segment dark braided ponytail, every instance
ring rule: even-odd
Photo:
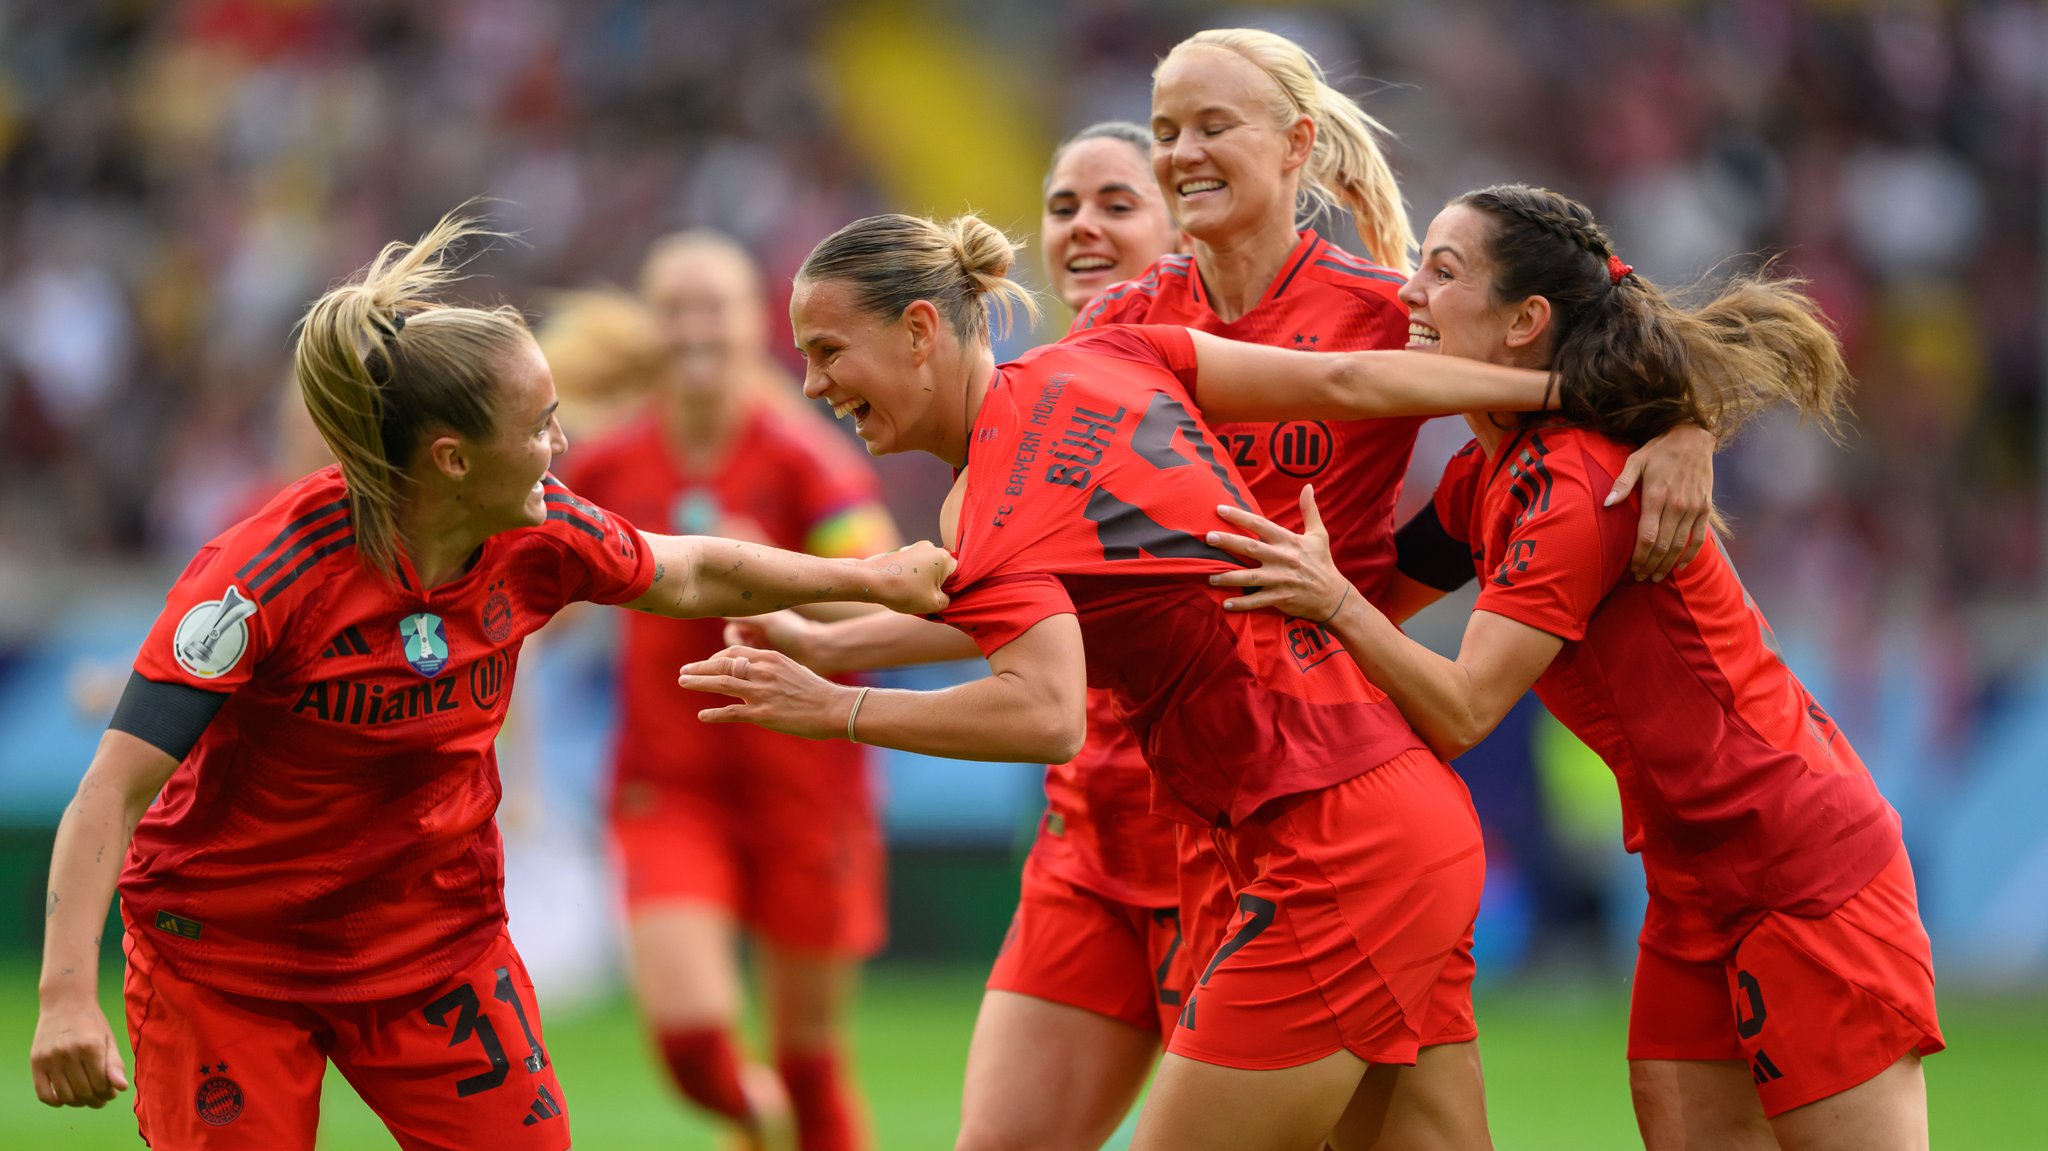
[[[1493,266],[1492,294],[1497,303],[1514,303],[1540,294],[1552,305],[1552,350],[1550,366],[1558,385],[1562,418],[1638,445],[1683,421],[1696,422],[1724,440],[1759,410],[1786,401],[1834,435],[1851,380],[1837,342],[1799,280],[1742,275],[1703,305],[1681,305],[1617,259],[1610,238],[1584,205],[1554,192],[1525,185],[1498,185],[1463,195],[1452,202],[1484,213],[1493,223],[1487,255]]]

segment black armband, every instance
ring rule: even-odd
[[[1427,504],[1396,532],[1396,568],[1402,575],[1439,591],[1448,592],[1456,590],[1475,577],[1471,547],[1451,536],[1443,526],[1433,503]]]
[[[180,684],[152,681],[133,671],[108,726],[133,736],[180,760],[188,754],[228,698],[228,694],[208,691]]]

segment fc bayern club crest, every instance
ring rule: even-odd
[[[212,1074],[201,1083],[195,1095],[195,1105],[199,1118],[209,1126],[224,1126],[236,1120],[244,1110],[245,1100],[243,1089],[235,1080],[225,1076],[226,1062],[218,1064],[219,1072]],[[203,1071],[214,1072],[214,1065],[204,1065]]]
[[[440,616],[423,612],[406,617],[399,624],[402,648],[408,662],[421,676],[433,678],[447,665],[450,650],[444,623]]]
[[[503,580],[491,585],[490,592],[481,612],[481,624],[486,637],[493,643],[504,643],[511,635],[513,620],[513,611],[510,598],[503,589]]]

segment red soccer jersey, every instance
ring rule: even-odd
[[[1434,499],[1445,530],[1472,547],[1481,588],[1476,607],[1546,631],[1567,641],[1534,690],[1558,719],[1606,761],[1619,780],[1627,849],[1642,854],[1656,900],[1644,929],[1643,944],[1685,960],[1718,959],[1768,909],[1808,918],[1827,914],[1864,886],[1900,848],[1900,825],[1850,744],[1777,654],[1772,632],[1715,540],[1690,564],[1659,584],[1627,578],[1639,509],[1634,500],[1606,509],[1601,505],[1631,448],[1584,429],[1545,427],[1517,432],[1489,459],[1474,442],[1452,457]]]
[[[1270,612],[1227,613],[1204,577],[1237,561],[1203,541],[1206,531],[1229,529],[1213,509],[1224,501],[1257,509],[1219,440],[1194,414],[1195,360],[1192,341],[1181,327],[1112,326],[1036,350],[1000,368],[975,422],[957,540],[960,565],[947,585],[953,600],[942,616],[992,652],[1046,617],[1074,612],[1081,622],[1092,686],[1108,689],[1155,773],[1155,810],[1193,823],[1234,824],[1271,800],[1340,783],[1422,744],[1389,701],[1319,627]]]
[[[1077,333],[1108,324],[1175,324],[1237,341],[1326,352],[1405,347],[1408,312],[1395,296],[1404,278],[1305,232],[1260,303],[1233,322],[1215,314],[1191,256],[1167,255],[1135,280],[1112,286],[1082,311],[1072,329]],[[1333,543],[1340,568],[1359,586],[1375,593],[1392,570],[1392,517],[1421,420],[1401,419],[1351,422],[1211,423],[1255,500],[1279,523],[1300,530],[1299,491],[1304,482],[1317,484],[1319,505],[1353,528]],[[1148,808],[1149,772],[1136,740],[1114,723],[1113,704],[1090,692],[1088,739],[1080,756],[1047,771],[1048,829],[1034,850],[1061,877],[1139,905],[1171,903],[1176,897],[1173,838],[1156,820],[1130,815]]]
[[[565,470],[580,493],[637,523],[658,524],[677,534],[718,534],[735,527],[765,543],[792,551],[818,550],[818,539],[837,520],[879,501],[879,486],[863,455],[822,427],[812,427],[762,405],[753,405],[723,461],[707,473],[693,473],[671,451],[659,412],[653,411],[583,453]],[[676,669],[723,649],[723,619],[678,620],[632,613],[622,620],[619,727],[615,745],[615,782],[638,779],[659,782],[688,774],[744,770],[763,756],[799,756],[808,762],[838,762],[849,772],[861,770],[867,758],[860,744],[810,741],[746,725],[707,725],[696,719],[697,709],[675,687]]]
[[[134,666],[142,678],[229,695],[137,828],[120,883],[124,916],[181,976],[228,992],[305,1001],[360,1003],[429,988],[475,959],[503,927],[502,846],[493,818],[500,794],[493,742],[503,721],[521,640],[570,601],[629,602],[651,586],[654,563],[639,532],[546,479],[547,524],[493,535],[461,578],[424,591],[403,555],[394,581],[360,563],[340,469],[330,467],[301,480],[201,550],[178,579]]]

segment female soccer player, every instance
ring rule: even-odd
[[[1077,757],[1046,768],[1047,807],[1025,865],[1018,909],[989,978],[967,1059],[958,1148],[1092,1148],[1101,1146],[1127,1114],[1179,1012],[1190,956],[1179,930],[1173,823],[1150,812],[1150,769],[1104,692],[1089,692],[1087,740]],[[1104,122],[1081,130],[1055,148],[1045,181],[1040,245],[1056,296],[1077,312],[1106,286],[1134,278],[1184,241],[1149,171],[1150,135],[1136,123]],[[781,613],[734,624],[727,632],[733,643],[782,650],[820,672],[981,657],[975,642],[951,627],[887,612],[827,624]]]
[[[1053,293],[1076,314],[1103,289],[1139,276],[1160,257],[1180,250],[1186,239],[1168,209],[1149,168],[1151,138],[1145,127],[1124,121],[1104,121],[1078,131],[1055,148],[1044,183],[1040,241]]]
[[[1562,411],[1536,420],[1470,413],[1475,440],[1450,462],[1425,522],[1470,555],[1483,587],[1455,661],[1408,641],[1332,564],[1312,493],[1303,492],[1304,536],[1231,508],[1221,514],[1262,537],[1211,536],[1210,541],[1266,565],[1213,578],[1218,585],[1262,587],[1228,605],[1237,611],[1267,607],[1329,619],[1331,627],[1440,756],[1453,757],[1481,740],[1531,685],[1553,713],[1610,764],[1620,784],[1627,847],[1643,857],[1650,895],[1634,983],[1628,1055],[1637,1116],[1647,1147],[1924,1148],[1929,1144],[1921,1056],[1941,1049],[1930,954],[1898,821],[1842,732],[1779,658],[1772,633],[1716,542],[1665,583],[1628,581],[1629,512],[1602,499],[1632,447],[1679,420],[1694,419],[1725,437],[1758,408],[1782,400],[1831,426],[1849,381],[1835,341],[1795,282],[1743,278],[1702,307],[1680,308],[1622,262],[1587,208],[1551,191],[1510,184],[1460,196],[1430,226],[1421,267],[1403,290],[1422,346],[1450,355],[1555,371]]]
[[[1287,38],[1256,29],[1222,29],[1200,32],[1173,48],[1155,72],[1151,122],[1155,179],[1192,242],[1193,255],[1165,257],[1140,279],[1108,290],[1076,319],[1075,331],[1113,323],[1177,323],[1231,339],[1310,352],[1401,348],[1408,344],[1408,313],[1396,297],[1415,245],[1401,195],[1381,147],[1382,125],[1327,81],[1313,56]],[[1404,615],[1428,601],[1394,572],[1395,510],[1422,420],[1311,420],[1213,425],[1260,503],[1292,527],[1300,487],[1313,482],[1347,529],[1334,548],[1345,574]],[[1711,503],[1711,438],[1689,424],[1630,464],[1650,464],[1637,564],[1642,575],[1660,575],[1705,534],[1703,513]],[[1181,923],[1197,955],[1213,949],[1238,913],[1220,862],[1206,837],[1183,832],[1180,844]],[[1481,1080],[1474,1019],[1445,1007],[1432,1018],[1423,1058],[1458,1067],[1475,1094]],[[1413,1094],[1414,1078],[1389,1067],[1372,1073],[1391,1101],[1389,1140],[1402,1140],[1408,1117],[1443,1109]],[[1370,260],[1351,255],[1300,224],[1332,206],[1349,210]],[[1452,961],[1468,980],[1473,970],[1467,946]],[[1447,1003],[1469,1001],[1446,980]],[[1483,1138],[1483,1117],[1474,1113],[1472,1138]]]
[[[885,929],[882,844],[864,749],[850,744],[818,744],[752,728],[708,728],[676,704],[673,670],[722,648],[720,620],[626,619],[620,661],[621,709],[613,758],[610,826],[624,892],[633,984],[667,1068],[686,1098],[750,1132],[794,1123],[804,1151],[846,1151],[867,1144],[857,1099],[840,1065],[844,1016],[860,960],[879,948]],[[766,399],[786,383],[767,357],[759,275],[745,250],[721,235],[696,231],[657,241],[643,265],[641,289],[664,348],[654,400],[631,425],[572,459],[564,474],[582,495],[639,523],[659,523],[674,531],[752,539],[821,556],[869,555],[897,545],[871,466],[811,409]],[[737,932],[743,927],[756,942],[776,1070],[745,1063],[733,1038],[742,999]]]
[[[40,1015],[30,1058],[36,1093],[46,1104],[101,1106],[128,1082],[96,993],[100,928],[119,873],[127,961],[126,992],[141,1134],[154,1147],[312,1148],[324,1065],[331,1058],[406,1148],[567,1148],[568,1126],[528,980],[505,931],[493,739],[502,722],[521,639],[569,602],[585,599],[674,616],[712,616],[836,598],[933,611],[950,561],[928,545],[869,561],[829,560],[736,541],[646,534],[574,495],[546,471],[564,447],[550,372],[517,312],[441,305],[431,295],[459,273],[447,249],[478,229],[451,215],[414,245],[391,244],[358,280],[323,295],[302,321],[295,366],[309,409],[340,465],[306,477],[201,550],[172,589],[109,728],[58,829],[49,887]]]
[[[958,598],[944,618],[977,639],[994,674],[941,692],[873,691],[831,684],[776,653],[737,647],[684,669],[682,685],[743,701],[701,713],[712,722],[746,721],[813,738],[842,737],[946,756],[1062,762],[1081,742],[1084,685],[1108,687],[1156,775],[1156,794],[1182,819],[1215,829],[1247,919],[1191,988],[1138,1133],[1139,1147],[1302,1147],[1340,1129],[1361,1146],[1386,1118],[1383,1098],[1358,1090],[1369,1063],[1414,1063],[1437,982],[1475,917],[1484,857],[1464,787],[1392,714],[1383,696],[1306,620],[1223,614],[1198,575],[1231,562],[1201,542],[1219,500],[1249,505],[1244,483],[1191,405],[1229,419],[1349,419],[1423,414],[1480,395],[1507,409],[1540,407],[1547,391],[1543,376],[1400,351],[1305,357],[1166,327],[1109,327],[1042,348],[998,370],[988,340],[988,300],[1030,302],[1006,273],[1014,248],[1001,233],[970,215],[944,227],[919,218],[883,215],[848,225],[814,249],[797,277],[791,321],[807,363],[806,392],[851,417],[871,453],[926,450],[962,469],[941,520],[963,559]]]

